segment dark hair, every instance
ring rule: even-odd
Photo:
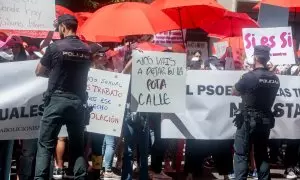
[[[202,52],[198,50],[194,52],[193,54],[194,56],[197,52],[201,55],[199,56],[202,56]]]
[[[61,23],[63,24],[67,27],[66,28],[74,32],[76,32],[78,27],[78,25],[77,21],[73,20],[66,20]]]
[[[257,61],[266,67],[267,63],[269,60],[269,58],[263,57],[257,57]]]
[[[16,56],[14,56],[14,61],[22,61],[27,60],[27,56],[25,51],[25,47],[24,49],[23,45],[19,44],[20,49],[20,53]]]

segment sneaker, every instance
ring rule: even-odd
[[[74,177],[73,170],[68,168],[67,167],[64,171],[64,175],[63,178],[68,179],[74,179]]]
[[[285,171],[284,175],[285,173],[286,179],[297,179],[297,175],[295,173],[293,168],[289,168]]]
[[[297,176],[299,176],[300,174],[300,170],[299,166],[295,166],[297,167],[294,167],[294,171]]]
[[[121,176],[118,175],[111,171],[112,172],[107,171],[103,173],[103,180],[114,180],[121,179]]]
[[[228,179],[235,179],[235,175],[236,174],[232,173],[228,175]]]
[[[58,180],[62,180],[63,178],[64,172],[62,168],[55,168],[53,172],[53,179]]]
[[[256,169],[253,171],[249,172],[248,177],[253,179],[257,180],[258,178],[257,170]]]

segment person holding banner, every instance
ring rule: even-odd
[[[68,132],[70,152],[70,161],[69,165],[73,168],[75,179],[80,180],[85,180],[87,177],[87,169],[84,157],[84,130],[89,118],[88,116],[89,112],[85,106],[87,99],[87,95],[86,91],[87,85],[88,72],[91,65],[91,57],[90,48],[77,37],[76,34],[78,23],[77,19],[73,16],[66,14],[59,17],[57,23],[58,30],[62,39],[50,45],[47,49],[45,54],[37,66],[36,73],[37,76],[49,77],[48,89],[44,96],[44,111],[40,126],[40,133],[38,141],[38,149],[36,159],[35,180],[44,180],[49,179],[50,165],[51,157],[55,150],[55,146],[58,135],[63,124],[66,124]]]
[[[248,175],[248,165],[250,149],[253,142],[254,148],[255,160],[257,168],[259,180],[266,180],[270,179],[270,168],[268,162],[268,155],[267,148],[270,131],[274,126],[275,119],[271,109],[275,100],[277,92],[280,86],[279,78],[267,69],[267,63],[270,59],[270,47],[261,45],[259,46],[255,46],[254,51],[254,70],[243,75],[241,79],[237,82],[233,88],[232,93],[234,95],[242,97],[242,108],[240,113],[236,115],[234,122],[237,128],[234,145],[235,152],[234,157],[234,167],[235,175],[237,180],[246,180]]]
[[[116,138],[113,136],[95,133],[90,133],[92,149],[92,166],[93,170],[100,171],[98,170],[102,169],[102,164],[104,164],[104,167],[103,178],[106,179],[120,179],[121,177],[113,172],[112,165],[113,167],[113,160],[115,152],[116,146]],[[109,49],[109,48],[101,46],[101,45],[97,43],[93,43],[89,45],[91,50],[93,62],[93,68],[103,70],[105,71],[108,70],[107,65],[108,60],[107,59],[106,53]],[[103,162],[103,154],[104,156],[104,163]]]
[[[144,180],[148,180],[148,159],[149,137],[149,117],[148,113],[136,112],[132,112],[130,108],[131,108],[131,87],[128,92],[127,104],[126,107],[123,125],[124,147],[123,157],[122,174],[121,180],[133,180],[133,156],[134,150],[138,145],[139,157],[136,159],[139,159],[138,163],[140,168],[139,179]],[[125,60],[127,63],[122,73],[127,74],[131,74],[132,70],[132,60],[131,51],[129,51]]]

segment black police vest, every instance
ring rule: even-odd
[[[87,84],[88,73],[91,63],[91,55],[90,50],[87,45],[82,42],[76,37],[72,36],[73,37],[68,37],[62,40],[55,42],[54,47],[52,66],[52,69],[50,73],[48,91],[53,92],[56,90],[61,90],[61,91],[73,93],[83,98],[85,97]]]
[[[248,92],[243,95],[242,96],[243,104],[245,109],[250,109],[261,112],[265,112],[269,113],[270,112],[276,97],[277,92],[279,88],[280,84],[278,77],[273,73],[265,69],[257,69],[249,73],[253,76],[253,80],[255,80],[255,85],[253,89],[248,90]]]

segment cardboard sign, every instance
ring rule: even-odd
[[[87,131],[97,133],[105,134],[115,136],[120,136],[121,134],[122,127],[128,91],[130,79],[129,75],[93,69],[90,69],[88,80],[87,91],[89,95],[88,104],[93,107],[93,111],[90,116],[90,124],[87,128]]]
[[[228,41],[221,41],[223,42],[219,42],[213,43],[214,49],[215,51],[214,56],[215,56],[220,59],[225,53],[227,48],[229,45]]]
[[[0,0],[0,29],[26,30],[54,30],[53,23],[55,19],[55,0]]]
[[[290,27],[279,27],[275,28],[247,28],[243,29],[243,38],[246,55],[248,59],[252,58],[252,57],[254,50],[254,46],[259,45],[266,45],[270,47],[271,49],[270,56],[270,60],[274,65],[291,64],[295,64],[295,58],[293,46],[293,41],[292,32]]]
[[[145,51],[141,51],[135,50],[133,54],[132,85],[131,88],[133,98],[131,106],[133,111],[142,112],[177,112],[184,111],[185,105],[184,103],[179,103],[185,101],[185,90],[186,68],[186,54],[180,53],[169,53],[163,52]]]

